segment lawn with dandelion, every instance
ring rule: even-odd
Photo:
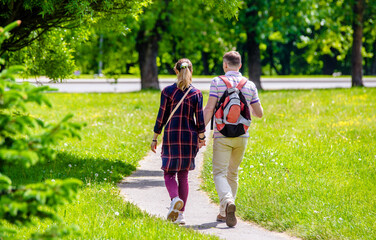
[[[124,177],[132,173],[136,168],[139,162],[148,151],[153,134],[153,128],[159,106],[160,91],[143,91],[138,93],[116,94],[82,94],[52,93],[47,95],[53,103],[54,108],[33,106],[29,111],[35,116],[49,122],[53,122],[69,113],[75,114],[74,121],[81,122],[86,122],[87,126],[81,132],[82,140],[67,139],[56,147],[57,157],[56,161],[47,161],[29,169],[13,168],[6,169],[16,185],[42,181],[46,179],[62,179],[74,177],[83,181],[84,185],[79,192],[79,199],[73,203],[59,208],[58,213],[66,224],[78,226],[80,230],[78,235],[72,235],[67,239],[217,239],[216,237],[204,235],[175,225],[166,221],[152,217],[132,204],[125,202],[120,195],[116,184]],[[14,239],[30,239],[30,233],[37,231],[42,231],[56,222],[48,221],[37,221],[35,226],[16,228],[17,234]]]
[[[264,110],[264,116],[261,120],[253,118],[248,145],[239,173],[239,188],[236,201],[238,214],[243,218],[257,223],[269,229],[288,232],[305,239],[376,239],[376,92],[375,88],[287,91],[270,91],[259,93]],[[205,182],[203,186],[214,200],[218,202],[211,174],[211,149],[206,155],[203,176]]]

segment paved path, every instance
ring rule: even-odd
[[[204,192],[200,190],[200,185],[201,179],[199,175],[201,171],[203,163],[203,152],[206,148],[202,148],[196,158],[196,170],[190,172],[189,178],[190,190],[185,213],[186,222],[186,226],[197,230],[204,233],[216,235],[223,239],[236,240],[278,240],[297,239],[282,233],[271,232],[261,228],[253,224],[242,221],[238,218],[238,223],[235,228],[228,228],[225,223],[219,223],[215,221],[219,209],[217,205],[211,202],[208,196]],[[160,154],[160,146],[159,150],[156,154],[151,152],[140,162],[140,166],[134,174],[126,178],[118,185],[126,200],[136,204],[140,209],[144,210],[153,215],[166,219],[166,217],[170,203],[169,196],[164,184],[163,173],[160,169],[161,165]]]
[[[59,92],[72,92],[76,93],[97,92],[132,92],[141,90],[141,86],[140,79],[119,79],[118,83],[114,85],[113,80],[99,79],[68,79],[61,83],[49,83],[49,79],[39,79],[39,84],[48,85],[59,90]],[[336,88],[351,88],[351,77],[328,77],[326,78],[262,78],[261,83],[264,90],[293,89],[313,89]],[[194,86],[201,90],[209,90],[210,85],[212,78],[194,78],[193,81]],[[371,78],[365,78],[363,79],[365,87],[376,87],[376,77]],[[168,85],[172,84],[175,80],[174,78],[166,79],[164,78],[159,80],[161,90]],[[35,80],[27,80],[29,81],[35,84]],[[22,82],[22,79],[17,81]]]

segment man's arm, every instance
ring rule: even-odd
[[[263,114],[263,109],[260,102],[257,102],[250,105],[251,106],[252,114],[253,115],[259,118],[262,118]]]
[[[217,98],[212,96],[210,96],[204,110],[204,116],[205,126],[207,126],[207,125],[210,121],[211,120],[214,113],[215,107],[217,103]]]

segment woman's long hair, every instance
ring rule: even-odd
[[[177,87],[183,91],[189,87],[192,82],[192,77],[193,69],[192,64],[190,60],[186,58],[182,58],[184,59],[181,59],[175,64],[174,69],[177,73]]]

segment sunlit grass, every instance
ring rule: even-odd
[[[138,93],[116,94],[66,94],[59,93],[47,94],[55,106],[52,108],[32,106],[29,113],[48,122],[55,122],[61,119],[68,113],[75,113],[74,121],[87,123],[81,134],[83,140],[67,139],[56,148],[58,155],[57,160],[43,163],[29,169],[9,168],[6,171],[11,177],[15,184],[23,184],[41,181],[45,179],[61,179],[73,177],[82,180],[84,184],[79,193],[79,199],[74,203],[59,207],[58,214],[68,225],[75,224],[80,228],[80,235],[70,235],[69,239],[218,239],[214,237],[203,235],[188,229],[182,228],[166,221],[152,217],[141,211],[132,204],[128,203],[120,196],[116,183],[136,169],[138,163],[149,150],[150,141],[153,135],[153,127],[159,105],[160,91],[144,91]],[[54,222],[50,221],[37,221],[35,226],[16,228],[17,234],[13,239],[29,239],[32,232],[44,230]]]
[[[237,200],[237,212],[245,219],[253,221],[270,229],[289,232],[306,239],[376,239],[376,201],[376,173],[375,169],[376,153],[376,89],[368,88],[318,90],[310,91],[264,91],[259,94],[265,111],[265,118],[253,120],[247,151],[240,170],[240,185]],[[82,132],[82,141],[68,139],[57,146],[58,156],[56,161],[47,162],[29,169],[7,169],[16,185],[43,180],[47,178],[60,178],[75,177],[84,181],[78,202],[59,208],[59,215],[69,224],[77,224],[81,230],[81,236],[72,236],[71,239],[204,239],[208,236],[199,235],[149,216],[123,200],[118,194],[116,182],[133,171],[148,150],[160,97],[158,90],[137,93],[121,94],[48,94],[54,105],[53,109],[33,107],[31,113],[51,123],[71,112],[75,114],[75,121],[88,123]],[[205,187],[212,198],[217,199],[211,175],[210,146],[204,168]],[[47,221],[32,227],[18,229],[17,239],[27,239],[32,231],[45,228],[52,223]]]
[[[236,202],[239,215],[270,229],[289,232],[305,239],[376,239],[376,233],[376,122],[376,88],[356,88],[341,90],[287,91],[276,91],[264,92],[260,94],[265,113],[264,117],[253,121],[247,150],[241,166],[239,177],[240,184]],[[211,174],[211,156],[209,152],[206,156],[204,176],[206,189],[214,200],[218,201],[216,196]]]

